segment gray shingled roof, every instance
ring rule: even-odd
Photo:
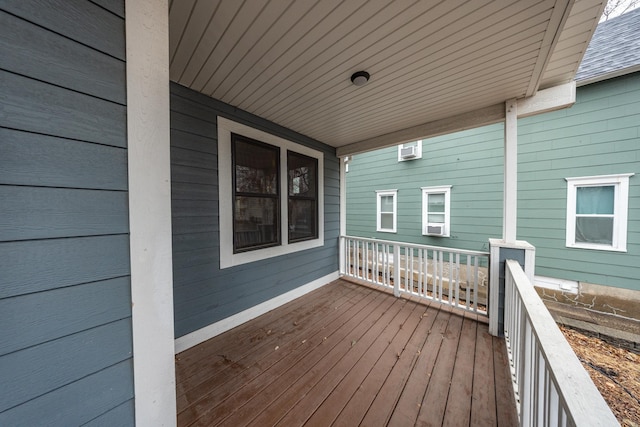
[[[640,7],[625,14],[601,23],[597,27],[576,75],[576,81],[583,84],[604,79],[618,75],[625,74],[624,70],[631,72],[640,70]]]

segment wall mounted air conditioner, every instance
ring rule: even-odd
[[[402,147],[400,151],[400,155],[402,159],[411,159],[416,157],[417,155],[417,147],[413,145],[404,147]]]
[[[437,235],[441,236],[445,234],[444,231],[444,224],[428,224],[426,228],[426,234],[431,235]]]

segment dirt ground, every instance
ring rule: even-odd
[[[563,333],[604,398],[623,427],[640,427],[640,355],[626,349],[612,345],[598,338],[589,336],[572,329],[561,327]]]

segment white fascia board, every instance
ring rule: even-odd
[[[576,82],[574,81],[568,83],[539,91],[532,97],[518,99],[517,110],[518,114],[518,118],[522,118],[570,107],[575,104],[576,98]]]

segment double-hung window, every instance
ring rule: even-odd
[[[626,251],[629,178],[632,174],[619,174],[602,176],[567,178],[567,202],[566,245],[570,247],[616,251]]]
[[[316,150],[218,116],[218,156],[220,247],[220,267],[224,268],[321,246],[324,244],[324,206],[321,202],[324,198],[323,185],[323,154]]]
[[[278,147],[267,144],[236,134],[232,134],[232,159],[234,168],[233,175],[233,245],[234,253],[262,248],[280,244],[280,198],[279,171],[280,151]]]
[[[446,186],[428,187],[422,187],[422,234],[427,235],[448,237],[450,234],[450,199],[451,185]]]
[[[317,238],[318,229],[317,224],[317,207],[318,203],[317,194],[317,169],[318,160],[314,158],[290,151],[287,152],[288,175],[288,239],[290,243]]]
[[[379,232],[388,232],[395,233],[397,225],[397,190],[376,190],[377,206],[377,225],[376,230]]]

